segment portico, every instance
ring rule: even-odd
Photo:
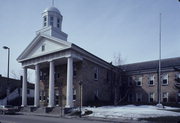
[[[49,66],[49,95],[48,107],[54,107],[55,105],[55,91],[54,93],[55,87],[55,77],[54,79],[55,71],[55,64],[61,64],[65,62],[67,62],[64,64],[67,64],[67,77],[66,96],[66,106],[64,107],[70,108],[74,106],[73,101],[73,61],[83,60],[77,55],[76,55],[69,51],[66,51],[66,53],[58,53],[56,54],[61,54],[61,56],[57,55],[54,54],[54,57],[50,58],[47,56],[43,56],[40,58],[30,59],[25,62],[23,62],[23,71],[24,69],[23,76],[23,84],[22,91],[23,89],[22,102],[22,106],[27,106],[27,69],[34,69],[35,71],[35,86],[34,103],[34,107],[39,107],[40,101],[39,103],[40,90],[40,86],[39,88],[40,82],[40,69],[47,65]]]

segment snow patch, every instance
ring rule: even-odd
[[[180,111],[180,108],[177,108],[165,106],[163,110],[162,108],[161,110],[157,107],[156,106],[144,105],[139,106],[131,105],[128,105],[124,106],[109,106],[95,107],[83,107],[83,110],[85,110],[85,109],[93,111],[93,113],[88,117],[94,117],[109,118],[113,118],[130,119],[146,118],[153,117],[170,116],[180,116],[180,113],[171,111],[167,111],[170,110],[174,110],[174,109],[178,110],[179,109]]]

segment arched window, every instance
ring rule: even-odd
[[[60,20],[61,19],[57,18],[57,28],[61,27],[60,26]]]
[[[44,26],[48,25],[47,24],[47,18],[48,17],[44,16]]]
[[[54,19],[52,15],[50,18],[50,25],[53,26],[53,21]]]

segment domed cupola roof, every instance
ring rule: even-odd
[[[59,14],[60,14],[60,11],[55,7],[50,7],[48,8],[47,8],[43,11],[46,12],[55,12]]]

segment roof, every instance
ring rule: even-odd
[[[52,7],[47,8],[43,11],[46,12],[55,12],[59,14],[60,14],[60,12],[57,8],[52,6]]]
[[[156,69],[157,70],[159,66],[159,60],[155,60],[151,61],[141,62],[138,63],[126,64],[119,67],[122,67],[122,69],[128,72],[136,71],[147,70],[152,70]],[[177,57],[175,58],[162,59],[161,62],[161,68],[163,69],[167,68],[171,68],[180,66],[180,57]]]

